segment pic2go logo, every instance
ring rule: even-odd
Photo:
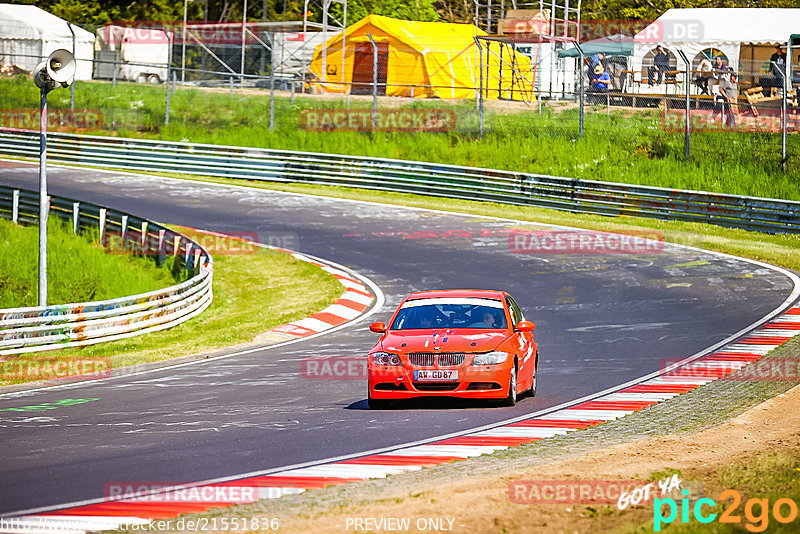
[[[680,510],[681,522],[687,524],[690,520],[690,510],[698,523],[708,524],[716,520],[718,515],[708,510],[717,506],[717,502],[709,498],[698,499],[693,506],[689,504],[688,490],[683,490],[680,508],[674,498],[654,499],[654,532],[661,532],[662,525],[673,523],[677,518]],[[763,498],[751,498],[745,503],[744,514],[747,521],[745,528],[751,532],[764,532],[769,526],[770,511],[777,522],[787,524],[796,520],[798,515],[798,506],[791,498],[782,498],[775,501],[770,509],[769,499]],[[742,524],[742,517],[734,514],[743,499],[737,490],[729,489],[720,493],[719,500],[730,501],[727,507],[719,516],[719,523]],[[663,515],[666,506],[667,516]]]

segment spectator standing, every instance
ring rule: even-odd
[[[648,85],[653,86],[655,75],[657,72],[657,83],[661,85],[665,73],[669,68],[670,65],[669,54],[662,45],[657,45],[657,51],[654,57],[652,66],[648,68]]]
[[[730,72],[730,74],[720,81],[718,88],[718,92],[715,96],[715,104],[712,119],[716,118],[718,114],[722,115],[723,124],[731,128],[735,127],[735,120],[734,115],[738,113],[738,80],[735,72]]]
[[[776,45],[776,52],[770,56],[770,60],[769,73],[772,78],[772,88],[771,92],[773,96],[776,94],[777,89],[783,86],[782,80],[786,70],[786,56],[781,45]]]

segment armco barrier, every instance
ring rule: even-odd
[[[105,243],[110,236],[118,240],[116,244],[135,254],[153,255],[160,264],[169,255],[175,256],[179,267],[188,271],[190,278],[184,282],[164,289],[142,294],[103,301],[0,310],[0,356],[87,345],[134,336],[175,326],[199,314],[209,306],[212,300],[212,284],[213,262],[211,256],[200,245],[183,235],[160,225],[122,212],[60,197],[50,197],[50,214],[70,222],[73,232],[96,231],[101,242]],[[22,224],[30,224],[38,221],[39,193],[0,186],[0,216]]]
[[[751,230],[780,233],[800,233],[800,202],[659,188],[449,165],[377,158],[187,143],[64,134],[49,134],[48,156],[51,161],[101,167],[284,182],[300,182],[351,187],[550,208],[575,212],[616,216],[633,216],[708,223]],[[0,153],[34,158],[38,156],[39,139],[36,132],[0,129]]]

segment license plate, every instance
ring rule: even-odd
[[[458,381],[458,370],[414,370],[413,381]]]

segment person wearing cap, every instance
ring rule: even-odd
[[[603,69],[602,65],[597,65],[594,69],[594,73],[590,87],[590,91],[593,93],[608,93],[611,83],[611,76]],[[595,102],[593,103],[600,103],[598,98],[594,98]]]

